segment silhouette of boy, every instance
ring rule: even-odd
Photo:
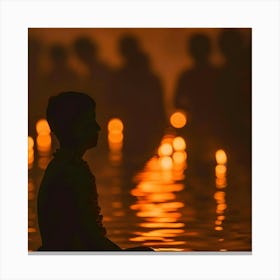
[[[88,165],[82,158],[83,154],[89,149],[97,145],[98,135],[100,128],[95,118],[95,101],[90,97],[84,93],[72,92],[65,92],[50,98],[47,109],[47,119],[52,131],[57,137],[60,143],[60,149],[55,153],[54,158],[48,166],[43,178],[38,195],[38,219],[42,242],[42,247],[38,250],[45,251],[113,251],[122,249],[111,241],[106,236],[106,231],[102,224],[102,217],[98,203],[98,196],[94,176],[91,172]]]

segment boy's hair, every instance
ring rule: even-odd
[[[59,141],[65,143],[72,140],[74,136],[74,131],[76,122],[82,114],[84,112],[88,110],[95,110],[96,103],[91,97],[84,93],[76,92],[63,92],[55,96],[50,97],[49,100],[46,114],[47,116],[47,120],[52,131],[57,137]]]

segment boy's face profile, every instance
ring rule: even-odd
[[[100,130],[100,127],[96,120],[94,107],[85,111],[76,119],[75,124],[75,128],[74,132],[78,141],[83,147],[87,149],[95,147],[97,144],[98,138],[98,134]]]

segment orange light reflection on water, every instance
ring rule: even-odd
[[[28,136],[28,168],[31,169],[33,165],[34,159],[34,141],[32,137]]]
[[[174,164],[184,164],[187,158],[187,153],[183,151],[178,151],[174,153],[172,157],[173,159]]]
[[[41,119],[37,121],[36,126],[37,135],[36,140],[36,145],[39,157],[37,162],[40,169],[45,170],[50,161],[50,157],[52,148],[52,144],[51,131],[48,123],[46,119]]]
[[[161,144],[158,150],[158,155],[161,156],[170,156],[172,154],[173,150],[172,145],[169,143],[165,143]]]
[[[147,199],[155,202],[162,202],[170,200],[174,200],[176,197],[177,196],[173,193],[167,192],[165,193],[157,193],[147,194]]]
[[[185,224],[179,220],[182,216],[180,209],[186,206],[184,203],[176,200],[176,192],[181,192],[184,188],[184,184],[180,183],[176,183],[176,180],[182,180],[184,176],[185,163],[187,158],[186,153],[184,150],[185,146],[180,144],[181,142],[180,137],[177,145],[176,143],[174,148],[172,144],[175,137],[170,134],[164,137],[158,150],[158,154],[159,158],[154,157],[147,163],[143,172],[137,176],[138,183],[135,188],[131,190],[131,194],[138,200],[129,207],[136,212],[135,215],[143,220],[138,225],[140,230],[135,232],[133,237],[130,238],[130,241],[137,242],[141,242],[142,245],[151,246],[156,249],[159,248],[168,248],[168,246],[184,245],[185,241],[178,241],[177,238],[185,232]],[[180,151],[175,152],[175,148]],[[180,251],[180,248],[174,248]]]
[[[163,222],[162,223],[156,222],[158,223],[154,222],[148,222],[144,223],[141,223],[140,226],[146,228],[158,228],[162,227],[175,228],[181,228],[185,226],[184,223],[179,223],[169,222],[171,223]]]
[[[181,137],[177,136],[179,137],[175,137],[172,143],[173,147],[175,151],[184,151],[186,148],[186,144],[185,140]]]
[[[123,133],[124,127],[123,123],[120,119],[116,118],[114,118],[109,121],[107,126],[108,130],[108,138],[109,156],[110,162],[117,165],[121,163],[122,159],[122,150],[124,137]]]
[[[224,150],[221,149],[217,151],[215,155],[217,164],[215,168],[216,181],[216,191],[213,196],[217,204],[216,207],[216,219],[214,223],[214,230],[219,233],[218,243],[219,242],[224,241],[224,238],[221,238],[221,234],[223,233],[224,228],[223,224],[225,219],[225,211],[227,208],[226,197],[226,193],[227,192],[219,190],[226,188],[227,184],[227,166],[226,168],[227,160],[227,156]],[[226,250],[224,248],[220,248],[220,251]]]

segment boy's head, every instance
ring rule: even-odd
[[[95,116],[95,101],[91,97],[84,93],[74,92],[64,92],[49,98],[47,110],[47,120],[53,133],[57,136],[61,146],[75,148],[83,148],[87,149],[96,146],[100,127],[96,121]]]

